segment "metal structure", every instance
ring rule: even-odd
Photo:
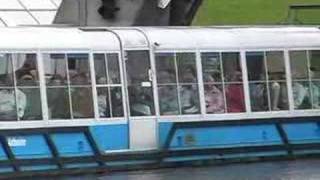
[[[122,0],[64,0],[61,5],[54,22],[56,24],[65,24],[77,26],[167,26],[190,25],[202,1],[203,0],[190,0],[186,1],[174,0],[173,1],[167,0],[131,0],[133,1]]]

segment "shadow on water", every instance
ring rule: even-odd
[[[203,167],[198,167],[174,168],[154,170],[139,171],[119,172],[108,174],[72,176],[45,178],[31,178],[34,180],[101,180],[320,180],[320,160],[298,160],[296,161],[287,161],[267,162],[259,163],[237,164]]]

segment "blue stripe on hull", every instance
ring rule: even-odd
[[[309,122],[311,123],[295,123],[285,124],[283,125],[289,139],[290,143],[296,144],[303,143],[307,143],[320,142],[320,125],[317,123]]]
[[[51,157],[51,153],[48,146],[47,145],[43,136],[41,135],[25,135],[23,136],[7,136],[7,141],[13,153],[17,159],[46,158],[47,158]]]
[[[112,150],[119,150],[128,149],[129,147],[129,142],[128,125],[126,124],[117,124],[115,125],[109,125],[91,126],[89,129],[98,146],[99,150],[103,152],[105,151]]]
[[[262,125],[230,126],[208,127],[201,127],[197,128],[193,127],[187,127],[176,129],[173,136],[168,149],[194,148],[219,147],[237,147],[255,145],[272,145],[281,144],[281,138],[275,126],[271,124]],[[163,147],[165,142],[168,141],[168,137],[169,133],[173,126],[172,123],[160,123],[159,130],[159,135],[160,139],[161,147]]]
[[[90,145],[87,139],[83,133],[56,133],[52,135],[51,136],[56,146],[60,156],[65,157],[85,156],[89,156],[94,154]]]

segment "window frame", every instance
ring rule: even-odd
[[[123,67],[121,57],[121,53],[118,51],[109,51],[105,50],[107,51],[91,51],[90,55],[90,59],[92,60],[91,68],[92,76],[91,76],[93,95],[94,107],[95,119],[99,121],[109,121],[113,120],[117,121],[125,119],[127,119],[126,98],[125,90],[124,77],[123,72],[124,74]],[[108,90],[109,94],[107,95],[109,95],[108,99],[110,99],[110,90],[109,88],[113,88],[111,87],[119,87],[121,88],[122,98],[122,102],[123,116],[121,117],[100,117],[99,113],[98,100],[98,95],[97,88],[108,88]],[[104,59],[107,64],[107,55],[110,54],[117,54],[118,65],[119,70],[120,82],[119,84],[97,84],[96,79],[95,67],[94,62],[94,55],[97,54],[103,54],[105,59]],[[108,73],[109,69],[106,69],[106,73]],[[108,68],[108,66],[106,63],[106,68]],[[113,102],[107,102],[110,104]]]

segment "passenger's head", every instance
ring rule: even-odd
[[[186,82],[192,82],[196,81],[195,70],[191,67],[186,67],[183,71],[183,80]]]
[[[85,73],[79,73],[81,74],[76,74],[76,75],[72,77],[72,81],[74,84],[81,85],[86,84],[88,83],[88,79]]]
[[[59,75],[54,75],[53,77],[52,75],[51,82],[50,80],[51,85],[55,85],[56,86],[64,84],[63,83],[63,78]]]

